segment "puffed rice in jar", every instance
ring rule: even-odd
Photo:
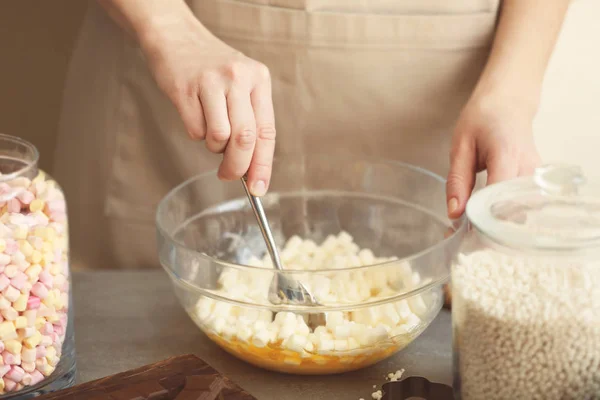
[[[37,167],[38,153],[33,145],[15,137],[0,135],[0,395],[13,396],[24,396],[31,392],[41,393],[62,388],[73,383],[75,374],[75,360],[71,319],[68,224],[65,198],[58,184]]]
[[[524,399],[555,400],[600,399],[600,191],[598,186],[587,185],[580,170],[574,167],[548,166],[537,170],[533,178],[523,178],[489,187],[474,195],[467,206],[467,216],[473,226],[452,267],[454,353],[456,398],[466,400]]]

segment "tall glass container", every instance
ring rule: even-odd
[[[0,398],[26,398],[72,385],[75,377],[75,359],[70,289],[68,223],[64,195],[57,183],[50,177],[38,169],[38,151],[32,144],[12,136],[0,135]]]
[[[600,187],[587,183],[579,168],[568,166],[553,165],[538,169],[533,177],[519,179],[491,186],[474,195],[467,206],[467,216],[472,226],[452,267],[454,353],[456,398],[466,400],[523,399],[563,400],[600,399]]]

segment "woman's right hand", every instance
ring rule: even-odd
[[[212,152],[224,154],[218,173],[219,178],[225,180],[235,180],[247,173],[250,191],[257,196],[263,196],[269,186],[276,136],[269,70],[266,66],[245,56],[216,38],[197,21],[194,16],[183,18],[179,15],[172,18],[164,18],[147,32],[140,41],[151,70],[159,86],[176,107],[191,139],[205,140],[206,147]]]

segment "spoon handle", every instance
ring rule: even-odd
[[[256,218],[270,256],[276,269],[283,270],[282,266],[272,233],[260,198],[251,194],[247,185],[247,177],[245,174],[241,179],[245,191]]]

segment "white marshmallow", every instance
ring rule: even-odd
[[[406,322],[410,317],[413,314],[407,301],[408,300],[402,300],[395,303],[395,305],[396,309],[401,321],[402,321]]]
[[[428,311],[428,308],[422,296],[423,295],[415,295],[408,299],[408,303],[413,313],[421,317],[427,315]]]
[[[216,317],[211,320],[210,323],[212,330],[219,334],[222,333],[226,325],[226,322],[225,318],[221,317]]]
[[[338,325],[342,325],[344,322],[344,314],[341,312],[332,312],[327,314],[327,318],[326,325],[328,330],[333,331]]]
[[[387,331],[383,326],[379,325],[378,327],[372,328],[368,330],[368,340],[371,345],[375,344],[388,339],[388,333]]]
[[[267,346],[269,343],[271,338],[271,334],[268,330],[264,329],[258,331],[253,335],[252,342],[253,345],[260,348]]]
[[[335,347],[335,343],[334,340],[326,338],[319,338],[319,340],[317,344],[318,352],[321,353],[325,353],[333,351]]]
[[[349,336],[350,338],[352,326],[349,324],[342,324],[344,325],[339,325],[335,327],[334,332],[334,337],[337,339],[347,339]]]
[[[285,343],[284,346],[290,350],[300,353],[302,353],[304,349],[308,342],[307,337],[302,335],[294,334],[288,338]]]
[[[335,351],[347,351],[349,347],[348,342],[347,340],[335,340],[334,343],[334,347]]]
[[[278,338],[282,340],[286,340],[287,339],[295,333],[295,326],[293,325],[285,325],[280,328],[278,335]]]

